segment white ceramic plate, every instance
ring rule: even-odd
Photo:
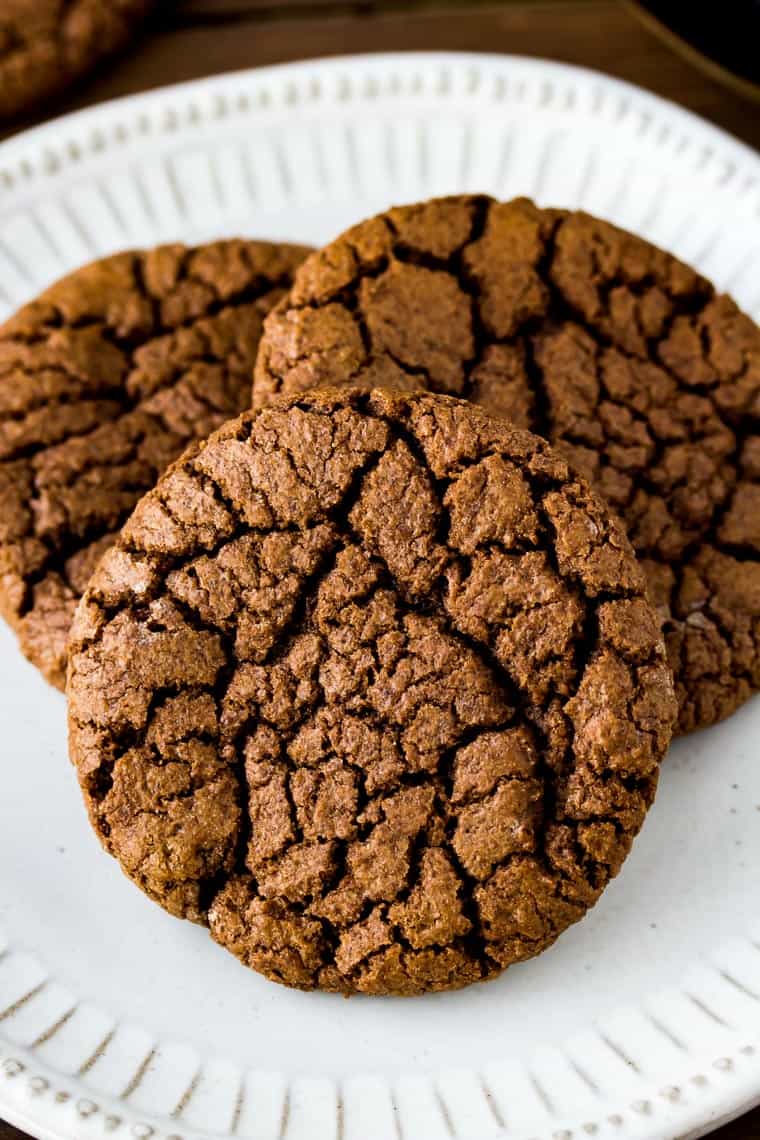
[[[418,999],[352,999],[290,992],[245,971],[200,929],[170,919],[129,884],[90,833],[66,756],[64,703],[19,656],[11,634],[0,632],[0,1113],[40,1136],[69,1140],[213,1136],[274,1140],[429,1140],[667,1138],[697,1134],[760,1101],[760,701],[753,701],[726,724],[675,744],[666,763],[658,802],[627,866],[592,914],[542,957],[465,992]],[[354,220],[399,201],[470,189],[589,209],[639,231],[694,262],[760,318],[760,162],[755,154],[700,120],[633,88],[581,70],[512,57],[405,55],[345,59],[254,71],[151,93],[51,123],[0,147],[0,311],[7,312],[74,265],[126,245],[240,233],[320,243]]]

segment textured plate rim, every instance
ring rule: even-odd
[[[90,107],[55,117],[33,128],[26,129],[0,143],[0,208],[3,190],[43,175],[57,174],[66,165],[78,164],[88,152],[101,152],[108,146],[123,146],[146,132],[139,113],[149,108],[157,118],[148,129],[161,135],[198,127],[202,119],[222,118],[232,110],[224,91],[238,89],[239,113],[247,113],[251,108],[242,88],[258,80],[284,80],[279,93],[286,105],[298,102],[298,92],[286,83],[289,77],[361,69],[371,72],[398,68],[412,72],[417,67],[445,66],[470,67],[472,75],[506,65],[518,72],[544,71],[558,78],[595,83],[639,105],[647,117],[657,111],[713,142],[754,168],[755,178],[760,179],[760,157],[754,149],[724,129],[672,101],[629,82],[593,69],[537,57],[499,53],[412,51],[407,52],[346,54],[236,70],[160,87],[151,90],[107,100]],[[112,138],[103,137],[97,128],[101,120],[112,124]],[[353,92],[350,97],[374,98],[372,92]],[[60,138],[65,128],[73,128],[65,139]],[[164,113],[160,122],[155,112]],[[313,91],[310,98],[322,98]],[[31,158],[36,150],[37,164]],[[347,101],[348,93],[338,97]],[[260,106],[270,105],[267,98]]]

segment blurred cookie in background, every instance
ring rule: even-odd
[[[3,0],[0,4],[0,121],[18,116],[45,102],[91,71],[101,61],[128,42],[153,6],[153,0]]]

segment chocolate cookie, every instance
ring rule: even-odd
[[[463,986],[540,952],[594,903],[623,860],[651,802],[677,706],[656,618],[645,599],[645,578],[612,514],[544,441],[461,401],[435,396],[330,389],[245,414],[187,452],[140,504],[94,575],[74,620],[68,687],[71,749],[94,829],[128,875],[170,913],[209,923],[214,939],[268,977],[301,988],[404,994]]]
[[[77,602],[95,564],[141,496],[193,439],[201,438],[250,404],[250,379],[264,316],[288,284],[306,249],[258,242],[228,241],[190,249],[177,245],[120,254],[94,263],[61,280],[0,328],[0,611],[17,631],[25,655],[59,688],[65,684],[67,631]]]
[[[102,60],[124,45],[153,5],[153,0],[2,0],[0,15],[0,119],[20,114],[67,88],[77,79],[90,71]]]
[[[254,389],[254,404],[327,381],[424,389],[460,395],[535,431],[559,445],[619,513],[648,574],[652,597],[661,615],[680,708],[681,733],[723,719],[760,685],[760,331],[731,301],[685,265],[642,240],[584,214],[538,209],[526,199],[501,204],[483,197],[459,197],[396,209],[359,225],[306,261],[289,296],[269,318],[261,345]]]

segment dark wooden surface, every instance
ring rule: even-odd
[[[68,97],[55,102],[57,114],[108,98],[217,72],[317,56],[367,51],[439,49],[498,51],[531,54],[601,69],[679,102],[724,127],[756,147],[760,147],[760,115],[756,107],[701,72],[648,30],[625,4],[615,0],[503,0],[489,3],[461,0],[450,2],[381,0],[178,0],[174,3],[163,1],[145,35],[131,49]]]
[[[55,106],[56,115],[109,98],[222,71],[318,56],[368,51],[419,50],[467,50],[531,54],[599,69],[672,99],[707,118],[760,149],[760,110],[704,73],[645,28],[630,6],[620,0],[503,0],[499,3],[381,0],[179,0],[175,3],[163,2],[146,33],[131,49]],[[760,1140],[760,1112],[759,1108],[716,1132],[716,1140]],[[23,1140],[22,1134],[0,1120],[0,1140]],[[20,123],[0,133],[1,138],[30,123]]]

